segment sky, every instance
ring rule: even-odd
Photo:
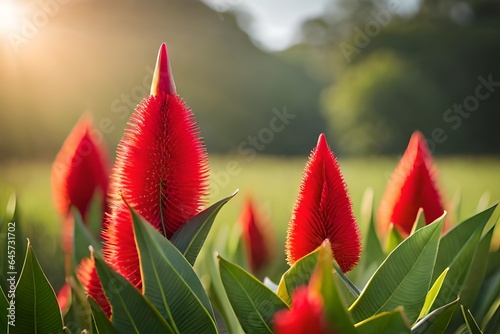
[[[269,51],[282,51],[299,42],[299,30],[303,22],[309,19],[322,16],[327,6],[333,2],[330,0],[310,0],[308,1],[299,0],[201,0],[212,8],[222,13],[233,10],[237,15],[240,10],[250,14],[252,19],[249,25],[244,23],[240,14],[239,19],[240,27],[250,36],[255,45],[262,49]],[[401,15],[411,15],[419,6],[421,0],[389,0],[387,1],[398,2],[398,10]],[[223,16],[221,13],[221,20]]]

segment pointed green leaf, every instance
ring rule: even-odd
[[[113,316],[112,321],[113,326],[121,333],[175,333],[171,326],[167,323],[153,305],[132,285],[123,277],[114,271],[96,254],[95,259],[96,269],[104,290],[105,294],[109,301],[111,306]]]
[[[462,304],[461,306],[461,310],[467,326],[471,334],[483,334],[479,326],[474,318],[470,312],[470,310],[465,308]]]
[[[205,255],[204,261],[202,263],[206,266],[206,270],[210,276],[209,295],[213,305],[220,313],[223,318],[228,330],[228,333],[243,333],[241,326],[228,298],[222,283],[217,264],[216,254],[213,250],[211,243],[208,250],[204,255]]]
[[[404,238],[391,222],[388,232],[388,234],[386,242],[386,253],[389,254],[404,240]]]
[[[358,323],[356,326],[358,333],[362,334],[385,333],[411,333],[408,321],[403,311],[402,307],[398,307],[395,311],[383,312],[373,316]]]
[[[111,322],[94,299],[90,296],[87,296],[87,301],[89,306],[91,310],[91,316],[93,332],[95,334],[119,334],[118,330],[113,326]]]
[[[422,208],[419,208],[417,215],[417,217],[415,221],[410,234],[412,234],[419,229],[425,226],[426,224],[426,222],[423,210]]]
[[[132,217],[136,243],[141,263],[141,272],[144,294],[158,310],[176,332],[187,333],[216,333],[216,327],[212,307],[203,287],[192,267],[186,259],[174,245],[141,217],[132,209],[130,209]]]
[[[287,305],[291,305],[292,299],[292,294],[294,290],[303,285],[307,285],[310,279],[312,273],[316,267],[317,261],[318,259],[319,249],[317,249],[312,252],[301,258],[292,265],[282,276],[278,285],[278,288],[276,293]]]
[[[458,304],[459,298],[452,302],[438,308],[428,314],[423,318],[418,321],[412,328],[412,334],[421,334],[426,333],[430,334],[437,333],[444,333],[448,326],[451,320],[456,308]]]
[[[436,280],[433,284],[431,288],[428,292],[426,296],[424,304],[418,317],[418,319],[420,319],[427,315],[430,311],[433,304],[439,292],[440,291],[445,278],[450,268],[446,268]]]
[[[500,294],[500,270],[498,270],[485,280],[482,285],[477,299],[477,302],[474,308],[474,313],[479,321],[484,321],[492,310],[496,303]]]
[[[74,221],[73,247],[74,267],[78,266],[83,258],[89,258],[89,246],[92,246],[95,253],[100,253],[102,247],[100,242],[96,240],[88,229],[84,224],[81,216],[79,212],[76,208],[72,208],[72,212]]]
[[[447,233],[441,240],[433,276],[433,281],[446,267],[450,268],[447,276],[432,308],[434,308],[442,306],[454,300],[460,295],[464,288],[465,281],[468,275],[484,227],[491,216],[496,206],[496,204],[488,209],[470,218],[458,225]]]
[[[432,271],[435,262],[439,241],[440,234],[443,224],[445,214],[434,222],[420,229],[401,243],[387,258],[376,271],[359,297],[350,308],[354,318],[358,322],[384,311],[391,312],[399,306],[404,306],[404,311],[411,324],[416,320],[425,300],[425,296],[430,286]]]
[[[54,290],[48,281],[36,257],[28,240],[26,256],[21,274],[15,292],[15,305],[16,309],[15,320],[15,327],[10,327],[10,333],[32,333],[36,332],[45,333],[60,333],[63,329],[63,323],[61,314]]]
[[[442,238],[439,249],[435,269],[433,276],[433,282],[446,267],[451,267],[450,264],[455,260],[457,255],[463,250],[465,244],[468,242],[472,235],[478,228],[482,230],[490,218],[496,208],[496,204],[489,208],[475,215],[454,227],[454,228],[446,233]]]
[[[345,334],[356,334],[357,332],[354,326],[354,322],[341,295],[337,284],[341,283],[334,279],[333,264],[333,256],[330,241],[325,241],[319,248],[318,260],[316,268],[313,273],[309,284],[309,288],[321,295],[323,299],[323,305],[325,314],[331,328],[332,332],[339,332]]]
[[[225,260],[219,256],[219,269],[222,281],[228,297],[243,329],[247,333],[273,333],[274,315],[277,311],[288,308],[286,304],[280,298],[253,276],[240,267]]]
[[[194,217],[189,220],[174,234],[170,240],[185,257],[191,265],[193,265],[204,243],[216,217],[221,208],[232,198],[239,192],[237,190],[235,193],[217,202],[208,208],[202,211]]]
[[[485,277],[486,273],[489,251],[495,226],[494,224],[480,240],[466,280],[464,284],[464,288],[461,294],[461,298],[462,304],[470,308],[474,307],[480,289]]]

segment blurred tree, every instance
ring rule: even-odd
[[[500,147],[496,129],[500,121],[500,62],[500,5],[495,1],[424,1],[416,11],[408,12],[388,2],[359,0],[350,2],[347,6],[343,1],[335,2],[339,13],[330,10],[325,18],[312,20],[304,25],[304,36],[310,36],[312,32],[323,39],[314,41],[315,45],[323,44],[329,55],[329,60],[322,64],[331,68],[331,86],[323,92],[322,105],[339,150],[350,153],[400,153],[414,129],[421,129],[436,153],[500,154]],[[355,11],[357,15],[344,16]]]

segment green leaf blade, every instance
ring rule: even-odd
[[[439,242],[439,238],[445,215],[443,215],[434,222],[420,229],[401,243],[387,258],[376,271],[359,297],[351,306],[350,310],[354,318],[358,322],[384,311],[391,312],[400,306],[404,306],[404,311],[409,321],[414,322],[418,317],[431,282],[432,272],[436,257]]]
[[[235,193],[217,202],[208,208],[202,211],[183,225],[172,237],[170,240],[185,257],[191,265],[193,265],[204,243],[209,232],[218,213],[226,203],[236,195],[237,191]]]
[[[138,216],[135,211],[131,209],[137,247],[141,263],[141,271],[144,294],[152,303],[175,330],[184,333],[216,333],[215,317],[208,297],[200,281],[192,267],[176,247],[148,223]]]
[[[219,270],[226,293],[243,329],[247,333],[273,333],[274,321],[274,315],[278,310],[289,309],[283,300],[282,300],[268,288],[255,278],[240,267],[225,260],[219,256]]]
[[[26,333],[30,332],[51,333],[60,333],[63,329],[62,317],[54,290],[47,279],[32,249],[31,245],[28,240],[27,249],[23,269],[16,287],[15,296],[16,314],[15,327],[10,327],[10,333]]]
[[[95,261],[97,272],[112,309],[113,316],[112,321],[113,326],[121,333],[175,333],[171,326],[164,320],[160,314],[148,300],[144,298],[139,291],[124,278],[113,270],[97,255]]]

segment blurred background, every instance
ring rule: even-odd
[[[202,1],[168,0],[139,1],[135,0],[40,0],[0,0],[0,207],[4,206],[11,192],[17,191],[25,234],[31,238],[41,261],[55,287],[63,283],[63,261],[60,249],[60,222],[51,200],[50,179],[51,163],[66,137],[83,113],[91,114],[98,132],[112,157],[126,123],[136,104],[148,94],[158,48],[163,41],[167,43],[178,92],[192,109],[197,119],[210,154],[212,177],[212,201],[240,189],[241,194],[225,207],[217,224],[231,226],[237,219],[243,198],[248,194],[254,196],[276,237],[276,259],[273,267],[277,273],[285,268],[283,246],[286,230],[307,156],[316,143],[319,133],[324,132],[340,163],[353,199],[355,213],[359,216],[364,189],[374,187],[376,204],[414,129],[423,132],[436,159],[443,196],[451,204],[460,196],[464,202],[454,217],[465,217],[475,212],[478,206],[500,199],[500,2],[491,0],[440,1],[404,0],[206,0]],[[228,165],[238,165],[236,173]]]

